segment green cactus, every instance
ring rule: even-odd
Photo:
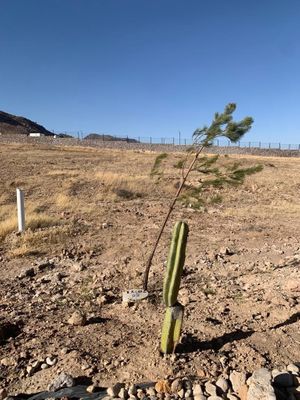
[[[183,316],[184,308],[181,304],[177,303],[171,307],[167,307],[166,310],[165,317],[162,330],[161,341],[161,351],[165,354],[169,354],[175,351],[175,348],[180,338]]]
[[[179,221],[175,225],[173,232],[171,245],[167,263],[167,269],[164,282],[163,293],[164,302],[167,307],[173,306],[176,302],[180,284],[181,276],[184,264],[185,258],[185,250],[187,241],[188,233],[188,226],[185,222]]]

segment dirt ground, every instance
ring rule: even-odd
[[[64,371],[78,378],[78,382],[93,382],[104,387],[116,382],[146,382],[170,376],[211,376],[234,369],[252,371],[260,366],[277,367],[300,361],[300,280],[299,276],[300,256],[300,159],[230,155],[230,160],[250,165],[263,164],[263,171],[248,178],[243,186],[222,190],[222,204],[212,204],[203,212],[178,204],[167,227],[155,257],[149,280],[150,298],[132,306],[122,305],[122,291],[140,287],[146,261],[178,180],[178,170],[172,168],[180,154],[171,155],[164,178],[158,183],[149,176],[156,154],[151,152],[24,145],[2,145],[0,150],[0,387],[7,387],[10,393],[32,393],[47,389],[48,385],[59,372]],[[178,300],[185,306],[184,327],[176,355],[162,357],[159,351],[160,333],[164,312],[162,300],[162,283],[173,222],[183,219],[189,224],[190,231],[184,272]],[[18,186],[24,189],[28,230],[20,236],[16,232],[15,190]],[[67,322],[76,309],[87,316],[87,323],[82,326],[71,325]],[[55,365],[44,368],[47,355],[57,360]]]

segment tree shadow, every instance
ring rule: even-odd
[[[107,318],[102,318],[98,316],[94,317],[92,317],[87,320],[86,325],[94,324],[103,323],[107,322],[109,319]]]
[[[271,329],[278,329],[278,328],[292,324],[296,322],[300,319],[300,312],[298,312],[292,315],[286,320],[285,321],[278,324],[270,328]]]
[[[177,349],[176,347],[176,352],[181,353],[190,353],[198,351],[207,350],[212,350],[217,351],[222,348],[226,344],[245,339],[251,336],[256,331],[252,330],[245,331],[237,330],[232,332],[223,334],[223,335],[207,341],[200,341],[192,335],[186,335],[184,339],[183,343],[178,344]]]

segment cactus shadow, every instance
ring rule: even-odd
[[[225,344],[245,339],[253,335],[256,332],[253,330],[244,331],[240,330],[236,330],[230,333],[226,333],[218,337],[211,339],[212,340],[201,341],[193,335],[187,334],[183,339],[182,343],[178,344],[176,351],[178,353],[191,353],[199,351],[208,350],[212,350],[217,351],[221,349]]]

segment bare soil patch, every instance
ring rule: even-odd
[[[64,370],[76,377],[89,378],[104,387],[117,381],[149,381],[171,376],[216,374],[221,370],[245,370],[251,372],[260,366],[277,367],[300,361],[299,305],[300,283],[299,275],[300,255],[299,235],[300,229],[300,159],[230,155],[231,160],[241,160],[247,164],[261,163],[265,166],[262,172],[248,178],[245,186],[222,191],[223,203],[211,205],[206,212],[198,212],[178,204],[161,242],[150,275],[150,298],[132,307],[123,307],[121,295],[123,290],[141,286],[144,265],[178,179],[177,172],[172,167],[179,155],[174,154],[168,162],[167,183],[160,184],[150,179],[150,171],[157,153],[135,150],[94,149],[81,147],[61,148],[50,146],[0,144],[0,386],[6,386],[10,393],[31,393],[46,389],[53,378]],[[161,357],[159,350],[160,331],[163,318],[162,285],[172,226],[179,219],[187,220],[190,230],[186,262],[179,298],[185,306],[184,331],[176,356]],[[16,235],[15,187],[24,188],[29,229],[22,235]],[[87,315],[87,323],[83,326],[69,325],[68,320],[76,309]],[[40,368],[47,356],[58,359],[52,367]],[[38,368],[31,368],[37,360]]]

